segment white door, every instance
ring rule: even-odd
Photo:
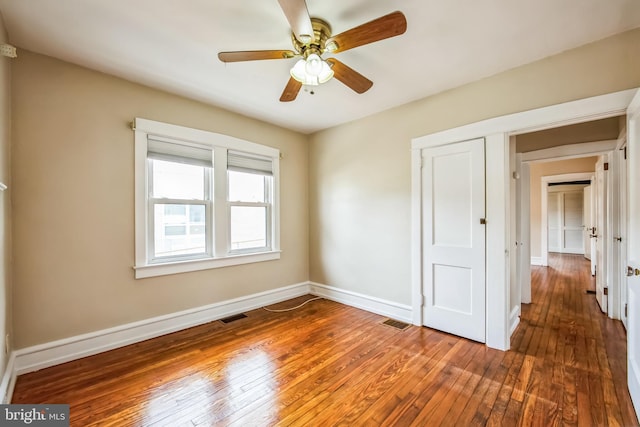
[[[606,265],[607,243],[606,229],[607,219],[606,215],[607,211],[607,195],[606,190],[607,186],[605,166],[606,161],[606,157],[601,155],[596,165],[596,246],[596,298],[603,312],[607,313],[608,302],[605,289],[607,286],[606,280],[607,276]]]
[[[627,230],[628,214],[627,201],[628,197],[627,174],[627,149],[625,145],[623,149],[618,152],[620,173],[619,178],[620,206],[619,237],[618,242],[620,250],[619,255],[619,264],[617,267],[621,273],[627,271],[627,245],[628,235]],[[627,290],[626,281],[623,276],[620,282],[620,317],[623,324],[627,329],[628,310],[627,301]]]
[[[559,190],[551,191],[551,187],[548,196],[548,252],[580,254],[584,254],[583,229],[583,190]]]
[[[484,139],[476,140],[422,150],[423,248],[423,293],[424,297],[423,318],[426,326],[481,342],[485,342],[485,172]]]
[[[583,191],[567,191],[562,193],[562,244],[562,253],[584,254],[583,233]]]
[[[627,141],[628,167],[627,171],[628,195],[628,224],[627,255],[632,276],[627,277],[628,318],[627,329],[628,387],[637,414],[640,419],[640,90],[635,96],[627,113]]]
[[[590,239],[592,225],[591,224],[591,186],[589,185],[583,189],[583,232],[584,258],[591,260],[591,237]]]
[[[597,197],[596,183],[595,176],[591,181],[590,220],[591,218],[590,237],[591,263],[591,275],[594,276],[596,275],[597,264],[596,247],[597,237],[596,233],[597,217],[596,201]]]
[[[561,229],[562,231],[561,219],[562,215],[561,214],[562,209],[560,193],[556,192],[548,192],[548,212],[547,216],[548,220],[548,251],[558,253],[562,252]]]

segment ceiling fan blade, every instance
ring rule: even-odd
[[[356,71],[334,58],[330,58],[325,61],[331,66],[334,73],[334,77],[357,93],[362,94],[372,87],[373,82],[368,79]]]
[[[218,58],[223,62],[231,62],[248,61],[259,60],[282,59],[289,59],[295,57],[296,53],[290,50],[263,50],[259,51],[242,51],[222,52],[218,53]]]
[[[397,11],[351,29],[332,37],[327,40],[326,45],[329,51],[335,53],[345,51],[360,46],[403,34],[406,30],[407,26],[406,18],[402,12]],[[336,47],[332,49],[329,47],[335,42]]]
[[[305,0],[278,0],[281,7],[289,23],[293,33],[300,42],[307,43],[314,39],[314,33],[307,7]]]
[[[292,77],[291,77],[288,82],[280,98],[280,102],[289,102],[295,100],[303,84],[299,82]]]

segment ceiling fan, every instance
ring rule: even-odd
[[[293,101],[297,96],[303,84],[314,86],[325,82],[334,77],[357,93],[365,93],[374,83],[335,58],[321,59],[324,53],[338,53],[360,46],[403,34],[406,30],[406,18],[402,12],[396,11],[336,35],[332,35],[330,25],[324,20],[317,18],[310,18],[305,0],[278,0],[286,16],[292,30],[292,38],[293,50],[265,50],[220,52],[217,57],[224,63],[245,61],[279,59],[290,59],[296,57],[301,57],[290,71],[291,76],[280,98],[282,102]]]

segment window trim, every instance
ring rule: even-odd
[[[271,232],[273,224],[273,211],[272,207],[273,195],[270,190],[273,185],[273,182],[271,186],[264,185],[264,202],[251,202],[231,200],[229,194],[229,186],[227,182],[227,198],[226,202],[227,206],[227,216],[229,223],[227,246],[230,254],[237,255],[268,251],[273,247],[272,243],[273,233]],[[266,210],[266,217],[267,221],[266,228],[266,246],[242,249],[232,249],[231,228],[231,211],[233,207],[244,207],[264,207]],[[263,179],[272,178],[272,181],[275,182],[274,176],[258,173]],[[229,169],[227,169],[227,180],[229,176]]]
[[[132,127],[134,133],[135,161],[135,263],[134,267],[136,279],[251,263],[280,259],[279,172],[280,151],[275,148],[212,132],[135,117]],[[214,152],[214,183],[211,214],[214,218],[220,218],[223,214],[224,220],[213,220],[213,229],[212,252],[211,256],[180,260],[174,259],[164,262],[152,261],[149,256],[149,208],[147,147],[148,135],[173,139],[179,141],[211,147]],[[271,250],[247,253],[230,250],[229,223],[227,195],[227,150],[239,151],[271,158],[273,170],[273,194],[271,194],[271,222],[268,226]]]

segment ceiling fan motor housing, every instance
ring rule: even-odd
[[[300,42],[292,32],[292,40],[293,46],[296,52],[306,59],[310,54],[314,53],[320,56],[326,51],[326,42],[331,36],[331,26],[325,21],[318,18],[311,18],[311,21],[314,32],[314,36],[312,40],[307,43]]]

